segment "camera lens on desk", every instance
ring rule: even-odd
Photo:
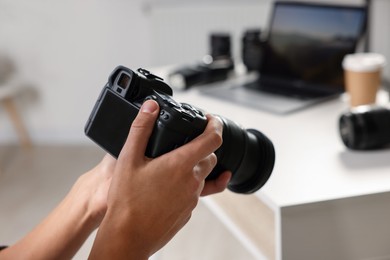
[[[355,108],[341,116],[339,120],[339,128],[342,141],[349,149],[363,150],[380,148],[390,144],[390,110],[387,108],[375,106],[361,106]]]
[[[243,38],[242,39],[242,60],[248,71],[259,71],[261,66],[262,59],[263,53],[263,43],[261,40],[261,30],[259,29],[253,29],[251,30],[247,30],[244,34]]]

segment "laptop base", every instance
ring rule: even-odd
[[[225,83],[223,86],[215,86],[205,89],[206,88],[201,89],[200,93],[216,98],[253,108],[266,111],[274,114],[285,115],[298,111],[318,103],[338,97],[340,94],[334,94],[327,96],[308,98],[301,98],[270,93],[262,90],[244,86],[246,85],[241,85]]]

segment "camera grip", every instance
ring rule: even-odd
[[[181,118],[173,118],[172,120],[164,118],[163,114],[156,122],[154,129],[149,141],[146,153],[148,157],[154,158],[171,151],[187,143],[203,132],[203,130],[194,127],[191,129],[186,129],[185,130],[186,126],[182,124]]]

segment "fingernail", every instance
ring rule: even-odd
[[[148,100],[144,102],[141,108],[141,112],[147,113],[151,113],[155,112],[158,108],[158,106],[157,102],[156,102],[152,100]]]

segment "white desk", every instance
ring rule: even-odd
[[[187,92],[174,92],[174,99],[180,102],[186,102],[236,121],[246,127],[260,130],[273,141],[276,151],[276,161],[272,176],[263,188],[253,195],[240,195],[227,191],[219,195],[210,196],[204,200],[209,207],[258,259],[370,259],[382,257],[390,258],[390,149],[360,152],[347,150],[340,140],[338,129],[338,118],[347,108],[346,96],[319,104],[302,111],[286,116],[279,116],[229,103],[199,94],[199,90],[195,89]],[[387,94],[381,92],[378,96],[380,102],[387,102]]]

